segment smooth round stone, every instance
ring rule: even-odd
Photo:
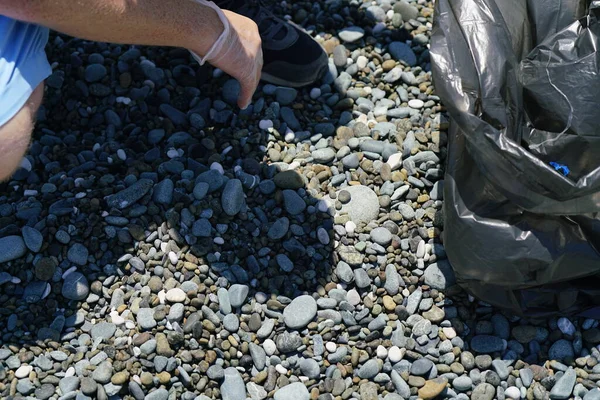
[[[63,283],[62,290],[62,296],[70,300],[74,300],[79,301],[84,300],[88,296],[89,292],[89,285],[87,279],[84,275],[80,273],[75,271],[68,274]]]
[[[450,264],[445,260],[439,260],[438,262],[434,263],[427,267],[424,274],[424,280],[426,284],[435,289],[444,290],[456,284],[456,278],[453,270]]]
[[[345,42],[354,42],[359,40],[363,38],[365,33],[363,29],[357,26],[352,26],[341,29],[338,34],[339,38]]]
[[[249,287],[245,285],[237,284],[233,284],[229,289],[229,297],[231,306],[235,308],[242,306],[245,302],[249,292]]]
[[[100,322],[92,327],[91,332],[90,331],[92,339],[100,338],[103,339],[111,339],[116,331],[116,325],[112,323],[104,322]]]
[[[242,377],[239,372],[234,368],[230,367],[225,369],[224,374],[224,378],[223,382],[220,387],[221,391],[221,396],[222,400],[238,400],[246,398],[246,390],[244,382]]]
[[[304,384],[300,382],[295,382],[281,388],[276,391],[274,395],[274,400],[309,400],[310,396],[308,390]]]
[[[380,371],[380,365],[378,359],[369,359],[358,371],[358,376],[362,379],[371,379],[375,377]]]
[[[205,182],[199,182],[194,186],[193,193],[194,198],[198,200],[201,200],[205,198],[209,190],[209,184]]]
[[[290,189],[295,190],[304,187],[304,181],[301,175],[297,172],[293,170],[286,170],[279,173],[272,179],[276,186],[282,189]]]
[[[453,380],[452,383],[453,388],[459,391],[464,392],[471,390],[473,382],[472,382],[471,378],[465,375],[463,375]]]
[[[29,376],[33,369],[33,367],[29,365],[21,365],[15,372],[15,377],[19,379],[25,378]]]
[[[351,200],[347,203],[342,205],[342,209],[337,212],[339,213],[347,213],[350,218],[355,224],[368,223],[378,218],[379,212],[379,201],[377,196],[373,190],[366,186],[360,185],[355,186],[350,186],[344,189],[346,191],[350,194]],[[325,198],[331,207],[335,207],[335,201],[329,198]]]
[[[373,229],[370,233],[371,240],[376,243],[380,245],[385,247],[386,246],[390,243],[392,239],[392,235],[390,231],[387,229],[383,227],[380,227]]]
[[[268,356],[272,356],[277,351],[277,347],[275,342],[274,341],[270,339],[266,339],[263,344],[263,348]]]
[[[137,322],[139,326],[143,329],[150,329],[156,326],[158,324],[154,318],[154,310],[150,308],[140,308],[137,314]]]
[[[328,164],[329,163],[335,159],[335,151],[331,148],[326,147],[328,148],[319,149],[312,152],[312,156],[314,159],[316,163],[324,164]]]
[[[26,254],[27,250],[25,243],[22,237],[14,235],[0,238],[0,264],[20,258]]]
[[[41,400],[46,400],[53,396],[56,390],[54,386],[54,385],[46,383],[41,386],[35,390],[34,395],[36,399]]]
[[[573,347],[572,342],[562,339],[555,342],[550,348],[548,354],[550,360],[556,360],[561,361],[567,359],[572,359],[575,355]]]
[[[41,233],[36,229],[32,228],[28,226],[23,226],[22,231],[23,237],[25,244],[29,250],[36,253],[40,251],[42,247],[43,243],[43,237]]]
[[[89,253],[87,248],[81,244],[75,243],[69,250],[67,254],[69,261],[80,266],[86,265]]]
[[[521,398],[521,394],[520,390],[516,387],[514,386],[510,386],[512,387],[508,387],[505,391],[505,396],[508,398],[516,400]]]
[[[223,368],[219,365],[215,364],[208,368],[207,373],[207,375],[210,379],[215,380],[219,380],[223,378],[224,376],[224,372]]]
[[[226,330],[230,332],[235,333],[239,329],[240,323],[238,318],[237,315],[233,314],[229,314],[224,317],[223,321],[223,325]]]
[[[393,42],[389,44],[388,50],[391,56],[396,60],[403,61],[410,65],[410,66],[414,66],[417,62],[417,58],[410,46],[405,43],[401,42]]]
[[[184,302],[186,298],[186,294],[182,289],[178,288],[174,288],[169,290],[168,290],[166,294],[166,300],[173,303],[179,303]]]
[[[107,70],[105,66],[101,64],[91,64],[86,67],[85,71],[84,76],[87,82],[91,83],[99,81],[107,75]]]
[[[234,216],[238,214],[241,210],[245,202],[243,187],[241,181],[237,179],[230,179],[226,184],[221,197],[221,202],[223,210],[226,214],[230,216]]]
[[[357,154],[355,153],[351,153],[344,157],[343,157],[341,161],[344,167],[348,169],[357,169],[360,164],[360,162]]]
[[[424,104],[425,103],[421,100],[417,99],[413,99],[408,102],[408,106],[411,108],[415,109],[419,109],[423,108]]]
[[[282,105],[288,105],[294,102],[297,96],[297,90],[292,88],[286,87],[277,87],[275,93],[276,101]]]
[[[313,359],[302,359],[299,364],[302,374],[306,376],[311,379],[316,379],[320,377],[320,367],[317,361]]]
[[[337,349],[337,345],[333,342],[327,342],[325,345],[326,350],[331,353],[334,353]]]
[[[389,349],[388,353],[388,357],[391,363],[396,363],[400,361],[401,361],[403,357],[403,353],[401,349],[397,346],[393,346]]]
[[[383,359],[385,359],[388,355],[388,350],[384,347],[380,345],[379,345],[376,350],[376,354],[378,358]]]
[[[432,369],[434,365],[432,361],[428,359],[424,358],[423,358],[416,360],[412,365],[410,371],[412,375],[421,376],[425,375],[426,374]]]
[[[314,298],[308,295],[304,295],[296,298],[284,309],[283,314],[284,322],[289,329],[299,329],[303,328],[311,322],[317,313],[317,304]]]
[[[306,208],[306,204],[304,200],[300,197],[296,191],[292,190],[283,190],[283,200],[285,209],[289,214],[293,215],[297,215],[303,212]]]
[[[277,254],[276,259],[277,263],[282,270],[286,272],[290,272],[294,269],[294,265],[287,255],[283,254]]]

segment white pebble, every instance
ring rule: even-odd
[[[392,171],[393,171],[401,167],[402,163],[402,153],[393,153],[388,159],[387,163],[390,167]]]
[[[131,99],[127,97],[120,96],[116,98],[116,102],[119,103],[126,104],[124,105],[128,105],[130,104],[132,100]]]
[[[107,157],[107,161],[110,165],[111,163],[112,165],[113,161],[112,157]]]
[[[16,277],[12,277],[11,279],[11,283],[16,284],[22,283],[21,282],[20,278]]]
[[[277,372],[278,372],[283,375],[286,375],[288,371],[287,370],[282,364],[278,364],[275,368]]]
[[[127,322],[126,320],[125,327],[128,329],[134,329],[135,327],[135,323],[132,321],[128,320]]]
[[[27,189],[29,190],[24,190],[24,196],[27,197],[35,196],[39,193],[38,192],[37,190]]]
[[[354,289],[349,290],[347,296],[347,300],[351,305],[355,306],[361,303],[361,299],[360,294]]]
[[[422,100],[418,99],[412,99],[414,100],[409,100],[408,105],[410,107],[415,109],[419,109],[423,107],[424,106],[424,102]]]
[[[74,376],[76,372],[74,367],[69,367],[65,373],[64,377],[69,377]]]
[[[32,165],[30,161],[27,157],[23,157],[21,161],[20,167],[24,169],[29,172],[32,170]]]
[[[166,292],[165,294],[164,290],[161,290],[157,295],[161,304],[164,304],[165,302],[166,296]]]
[[[176,253],[172,251],[171,250],[168,254],[169,259],[172,264],[175,265],[176,265],[178,261],[178,257]]]
[[[179,157],[179,153],[176,149],[172,148],[167,151],[167,156],[171,159]]]
[[[217,78],[223,75],[224,72],[220,69],[216,68],[213,71],[213,77],[216,78]]]
[[[296,137],[294,132],[290,132],[285,134],[284,139],[286,143],[292,143],[294,141]]]
[[[310,92],[310,98],[312,99],[316,99],[321,96],[321,89],[319,88],[312,88]]]
[[[112,323],[116,325],[120,325],[125,323],[125,319],[119,315],[119,313],[115,310],[113,311],[111,311],[110,315]]]
[[[271,339],[266,339],[263,344],[263,349],[264,347],[265,352],[268,356],[272,356],[276,351],[277,350],[275,342]]]
[[[33,367],[29,365],[24,365],[22,366],[21,366],[16,370],[15,375],[16,378],[21,379],[29,376],[29,375],[33,369]]]
[[[118,149],[117,151],[117,155],[120,160],[126,160],[127,158],[125,151],[122,149]]]
[[[443,332],[447,339],[453,339],[455,336],[456,338],[456,333],[453,327],[445,327],[443,329],[442,327],[442,332]]]
[[[86,197],[87,195],[88,194],[84,192],[80,192],[75,195],[76,200],[77,199],[80,199]]]
[[[517,400],[518,399],[520,399],[521,395],[521,394],[520,390],[516,387],[514,386],[510,386],[512,387],[508,387],[505,391],[505,396],[509,398]]]
[[[356,225],[353,221],[347,221],[345,225],[345,229],[348,234],[354,234],[355,230],[357,226]]]
[[[381,359],[385,359],[388,355],[388,350],[384,347],[381,345],[379,345],[376,350],[377,357]]]
[[[214,243],[219,245],[223,245],[225,242],[223,238],[221,237],[215,237],[213,240]]]
[[[185,300],[187,296],[185,292],[180,288],[172,288],[174,289],[169,289],[166,294],[166,299],[170,302],[176,303],[185,301]]]
[[[356,63],[359,69],[363,69],[367,66],[368,62],[368,61],[367,57],[361,55],[357,58],[357,62]]]
[[[42,295],[41,299],[45,299],[50,293],[51,289],[51,285],[48,283],[46,283],[46,287]]]
[[[97,152],[96,151],[101,149],[101,145],[99,143],[95,143],[92,149],[93,152]]]
[[[261,120],[259,123],[259,128],[263,130],[267,130],[268,128],[272,128],[273,126],[273,122],[270,120]]]
[[[221,164],[217,162],[213,162],[210,167],[211,170],[215,170],[219,172],[222,176],[224,174],[224,170]]]
[[[337,345],[333,342],[327,342],[325,346],[328,352],[333,353],[336,351],[337,347]]]
[[[388,357],[391,363],[396,363],[402,360],[404,354],[402,350],[398,347],[396,346],[392,346],[389,351],[388,353]]]

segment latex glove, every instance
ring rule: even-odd
[[[250,19],[243,16],[226,10],[222,10],[212,2],[201,0],[195,0],[215,10],[223,23],[224,29],[219,38],[203,58],[194,52],[190,51],[196,60],[202,65],[207,62],[223,71],[237,80],[240,84],[241,88],[238,100],[238,106],[243,109],[247,108],[250,103],[260,80],[263,63],[261,40],[256,23]]]

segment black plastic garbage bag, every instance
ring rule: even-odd
[[[435,88],[450,116],[449,138],[444,187],[444,245],[459,284],[477,298],[520,315],[543,317],[554,315],[573,315],[600,316],[600,93],[600,2],[570,0],[436,0],[431,48],[432,71]]]

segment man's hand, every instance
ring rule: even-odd
[[[12,18],[45,26],[68,35],[94,41],[143,45],[182,47],[202,56],[206,55],[225,28],[214,8],[195,0],[147,0],[141,1],[119,0],[38,0],[34,1],[16,0],[0,0],[0,14]],[[251,20],[235,13],[224,11],[230,26],[228,37],[220,51],[210,57],[208,62],[229,74],[240,82],[241,91],[238,103],[242,108],[247,107],[258,84],[262,67],[262,57],[261,42],[256,24]]]
[[[207,61],[212,65],[219,68],[240,82],[241,89],[238,101],[238,106],[243,109],[247,108],[250,102],[260,80],[263,63],[261,40],[256,23],[250,19],[238,14],[226,10],[222,10],[228,20],[230,27],[228,35],[222,43],[224,44],[217,48],[215,53]]]

